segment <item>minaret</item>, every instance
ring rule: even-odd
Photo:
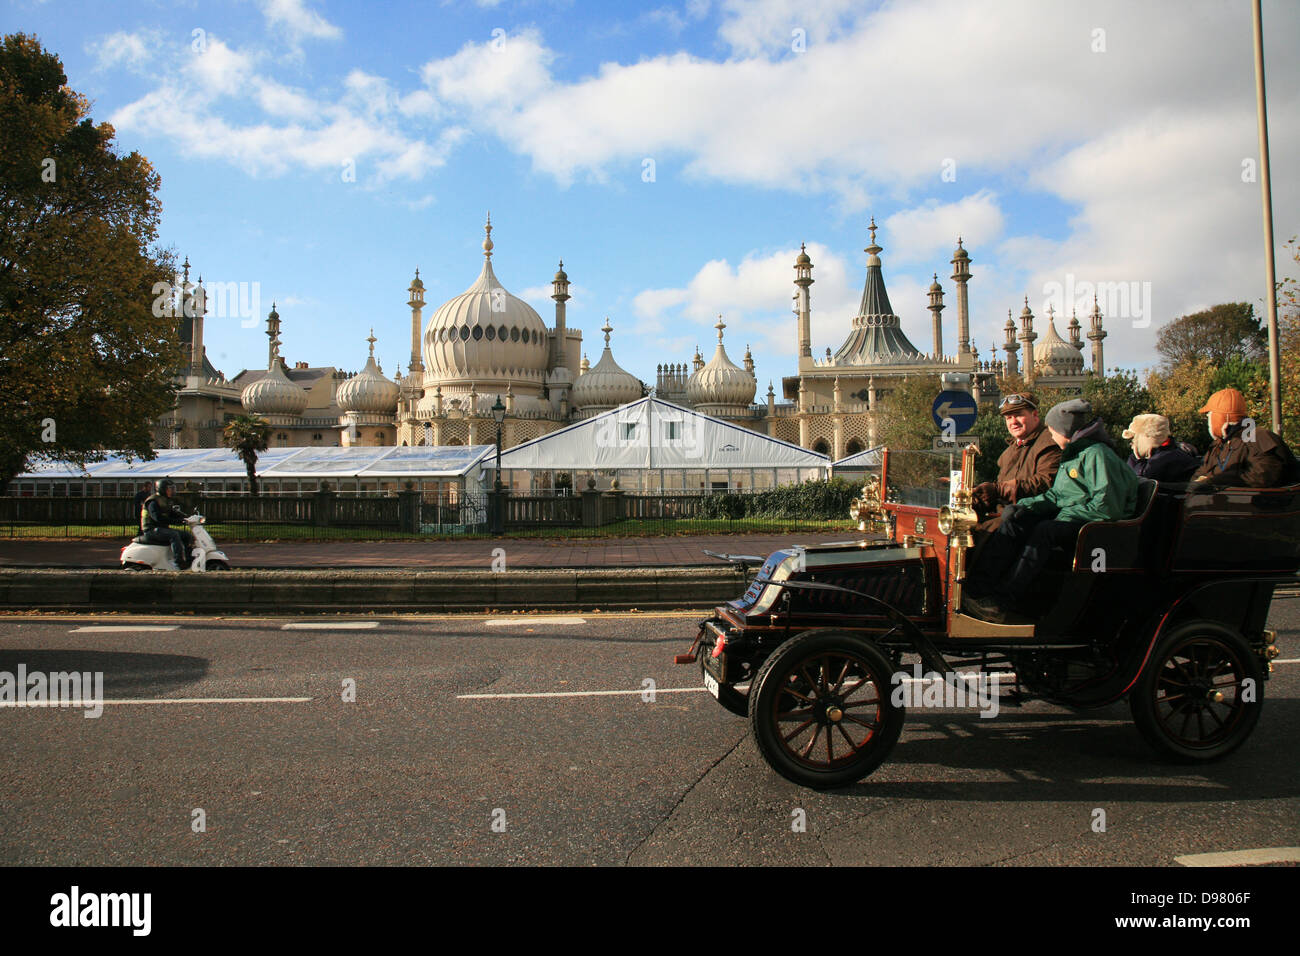
[[[929,309],[933,314],[932,324],[933,330],[933,354],[937,361],[943,357],[941,313],[945,307],[943,303],[943,291],[937,280],[937,273],[935,273],[933,282],[929,290]]]
[[[421,343],[422,331],[422,310],[425,304],[424,293],[424,285],[419,276],[418,267],[412,282],[408,288],[409,295],[408,304],[412,311],[411,324],[411,355],[408,370],[409,374],[418,381],[422,379],[423,368]]]
[[[1033,315],[1026,296],[1024,307],[1021,314],[1021,331],[1019,337],[1024,346],[1025,353],[1024,368],[1024,379],[1027,386],[1033,386],[1035,370],[1034,349],[1033,343],[1037,336],[1033,329]]]
[[[1105,377],[1102,340],[1108,335],[1103,329],[1102,316],[1098,303],[1096,295],[1094,295],[1094,306],[1090,314],[1091,324],[1091,329],[1087,336],[1092,344],[1092,372],[1099,377]]]
[[[1072,316],[1069,325],[1069,341],[1072,346],[1082,351],[1081,327],[1077,317],[1077,310],[1072,308]]]
[[[700,352],[698,345],[693,360],[694,371],[697,371],[705,365],[705,362]],[[719,332],[719,340],[721,340],[721,332]]]
[[[801,250],[794,267],[796,273],[794,282],[798,290],[795,295],[799,346],[798,356],[811,358],[810,315],[810,285],[815,281],[812,277],[812,262],[806,251],[806,245],[801,242]]]
[[[191,343],[190,375],[201,378],[203,363],[203,327],[206,310],[206,291],[203,284],[201,275],[194,295],[193,320]]]
[[[567,366],[566,353],[566,302],[570,299],[568,277],[561,260],[553,281],[553,293],[552,297],[555,302],[555,325],[552,354],[549,367]]]
[[[743,365],[746,371],[752,376],[754,375],[754,361],[750,350],[750,346],[747,343],[745,355],[744,353]]]
[[[273,364],[278,356],[280,343],[279,336],[281,324],[279,314],[273,301],[271,312],[268,315],[266,333],[269,339],[268,368]]]
[[[969,268],[970,258],[959,237],[958,245],[951,261],[955,271],[951,277],[957,284],[958,332],[958,358],[969,355],[971,350],[970,341],[967,288],[967,284],[972,274]]]
[[[1006,375],[1011,376],[1019,375],[1019,369],[1017,356],[1020,346],[1016,339],[1016,327],[1009,308],[1007,321],[1004,328],[1005,332],[1005,343],[1003,347],[1007,355],[1006,360]]]

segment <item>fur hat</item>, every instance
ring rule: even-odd
[[[1242,421],[1246,416],[1246,406],[1245,399],[1241,392],[1234,388],[1226,388],[1215,392],[1198,412],[1209,415],[1209,426],[1212,436],[1216,439],[1223,438],[1227,425]]]
[[[1091,423],[1095,418],[1091,404],[1086,399],[1076,398],[1055,405],[1048,412],[1044,420],[1047,427],[1070,439],[1079,431]]]
[[[1133,454],[1140,459],[1148,458],[1154,448],[1161,446],[1170,436],[1170,424],[1167,417],[1156,414],[1143,414],[1134,417],[1131,423],[1122,433],[1122,437],[1133,441]]]

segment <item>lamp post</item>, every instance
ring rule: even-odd
[[[496,465],[494,473],[494,483],[492,533],[499,535],[503,533],[503,503],[502,494],[503,486],[501,476],[502,427],[506,413],[506,409],[499,394],[491,410],[492,416],[496,423]]]

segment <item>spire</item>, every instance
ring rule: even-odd
[[[605,344],[606,351],[609,349],[610,339],[610,333],[613,331],[608,316],[606,316],[605,322],[601,329],[604,334]]]
[[[490,260],[494,246],[491,237],[492,225],[490,219],[490,211],[488,211],[485,227],[485,239],[482,245],[486,259]]]
[[[722,319],[722,315],[719,313],[718,320],[714,327],[718,330],[718,341],[721,346],[723,339],[723,330],[726,326]]]
[[[372,359],[374,356],[374,345],[377,340],[373,333],[373,327],[371,327],[370,334],[367,339],[369,343],[369,354]]]

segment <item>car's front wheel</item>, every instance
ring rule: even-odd
[[[905,717],[904,707],[892,701],[892,665],[884,653],[872,642],[848,631],[828,629],[807,632],[781,645],[767,658],[753,682],[749,696],[749,714],[757,745],[771,767],[789,780],[814,789],[827,789],[848,785],[868,775],[885,760],[899,738]]]

